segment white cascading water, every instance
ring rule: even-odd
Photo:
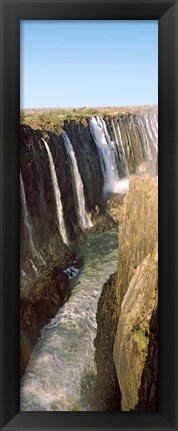
[[[149,116],[147,115],[145,115],[145,125],[148,132],[149,137],[152,142],[154,139],[150,125],[149,120]]]
[[[150,139],[151,142],[155,149],[156,153],[157,153],[158,142],[157,141],[158,136],[157,131],[157,127],[156,116],[151,116],[145,115],[145,119],[146,125]]]
[[[145,128],[147,132],[148,138],[149,136],[151,154],[151,158],[155,157],[156,154],[157,156],[158,150],[158,131],[157,116],[155,115],[145,115],[144,118],[145,124]]]
[[[39,262],[39,263],[44,265],[46,264],[42,256],[41,255],[36,249],[34,245],[32,234],[31,223],[30,225],[28,210],[26,200],[24,185],[22,175],[20,170],[20,183],[21,199],[23,215],[25,225],[27,229],[29,240],[30,249],[31,251],[33,256],[38,258]],[[34,262],[32,266],[33,266],[36,268],[34,264]]]
[[[153,115],[151,116],[150,117],[150,118],[152,125],[155,135],[156,138],[158,138],[158,117],[157,115]]]
[[[131,125],[133,129],[137,142],[138,142],[140,155],[142,160],[144,160],[144,156],[143,151],[142,143],[139,136],[135,121],[134,120],[133,116],[131,116]]]
[[[32,237],[31,226],[29,222],[29,218],[27,206],[26,202],[26,198],[25,193],[23,181],[22,176],[20,171],[20,182],[21,200],[23,213],[24,221],[26,227],[28,232],[30,246],[32,253],[37,254],[36,250],[34,246]]]
[[[146,121],[145,116],[141,116],[143,117],[138,117],[138,122],[140,130],[142,133],[143,141],[143,145],[147,160],[152,160],[151,148],[149,136],[146,132]]]
[[[46,148],[48,156],[51,175],[54,193],[56,205],[57,218],[58,222],[58,228],[64,243],[67,245],[68,245],[68,239],[64,221],[63,213],[63,209],[62,204],[60,190],[58,184],[57,176],[56,175],[55,168],[52,156],[48,145],[44,138],[42,138],[42,140]]]
[[[122,152],[125,165],[126,173],[127,176],[129,176],[129,172],[126,156],[125,149],[122,137],[119,122],[117,125],[117,129],[119,137],[119,142],[117,138],[117,132],[115,131],[115,135],[117,144],[119,147],[119,143],[120,142],[120,145],[122,149]],[[115,129],[115,126],[113,120],[112,121],[114,131]]]
[[[73,185],[75,189],[75,191],[77,202],[76,202],[78,210],[79,223],[81,228],[85,229],[89,228],[93,226],[90,215],[86,212],[85,205],[85,200],[83,187],[83,183],[80,175],[76,158],[74,150],[66,132],[63,130],[61,134],[65,147],[69,160],[71,168],[71,172],[73,179]]]
[[[92,117],[89,122],[90,130],[94,140],[97,147],[100,160],[100,164],[102,172],[104,179],[104,192],[122,193],[120,187],[120,181],[115,159],[115,153],[114,144],[112,140],[111,140],[107,131],[106,125],[105,121],[101,118],[97,116],[96,118]],[[127,192],[129,185],[129,181],[127,178]]]

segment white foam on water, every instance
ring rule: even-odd
[[[85,256],[85,261],[76,279],[70,298],[58,312],[54,318],[43,329],[41,333],[41,338],[37,343],[32,353],[31,358],[21,382],[21,410],[26,411],[31,411],[45,410],[50,411],[87,410],[91,409],[89,401],[94,383],[95,374],[96,372],[94,358],[95,351],[94,342],[97,327],[96,320],[97,303],[104,283],[108,280],[110,274],[114,273],[117,268],[118,259],[117,232],[113,231],[100,234],[89,234],[88,239],[81,244],[82,252]]]
[[[126,178],[122,179],[113,183],[112,191],[113,193],[126,194],[129,190],[129,178]],[[106,193],[110,191],[111,190],[107,188],[107,184],[104,188],[104,192]]]
[[[67,274],[69,278],[70,279],[75,278],[79,271],[79,268],[73,267],[75,266],[71,266],[67,268],[62,271]]]

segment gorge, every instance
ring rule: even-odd
[[[25,117],[20,127],[20,150],[21,164],[20,179],[21,201],[20,226],[20,258],[21,278],[20,282],[21,312],[21,410],[134,410],[156,409],[156,375],[157,291],[156,270],[157,218],[157,181],[156,172],[158,135],[157,108],[146,111],[112,114],[85,115],[70,119],[65,116],[62,120],[56,116],[53,122],[50,116]],[[130,378],[131,395],[129,399],[127,384],[121,377],[124,373],[131,377],[135,366],[136,383]],[[147,358],[154,349],[154,366],[148,371]],[[120,331],[129,315],[130,332]],[[133,368],[125,369],[122,364],[129,362],[127,357],[132,358]],[[118,224],[119,228],[119,266],[118,261]],[[150,271],[144,267],[151,268],[152,278],[148,277]],[[138,353],[137,348],[141,338],[141,346]],[[144,389],[147,385],[149,396]]]

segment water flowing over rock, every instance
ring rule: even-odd
[[[110,138],[115,143],[115,154],[116,162],[118,167],[119,177],[122,178],[136,172],[136,168],[142,160],[155,160],[156,163],[157,155],[158,138],[157,131],[157,115],[155,114],[149,115],[145,114],[143,115],[134,115],[120,116],[116,118],[108,117],[104,118]]]
[[[21,171],[23,178],[23,183],[26,199],[26,204],[31,224],[30,228],[33,233],[33,239],[34,247],[38,250],[39,243],[48,243],[48,233],[57,235],[56,220],[65,244],[75,239],[81,228],[90,227],[89,214],[98,206],[102,211],[105,207],[105,197],[102,190],[121,193],[123,185],[122,180],[135,172],[142,161],[156,163],[157,157],[157,118],[156,114],[143,115],[129,115],[114,117],[94,117],[81,122],[65,120],[62,135],[58,136],[51,132],[43,130],[34,131],[28,126],[21,126]]]
[[[34,246],[32,237],[31,226],[29,220],[28,210],[27,207],[25,193],[23,181],[22,176],[20,171],[20,183],[21,199],[23,211],[23,215],[24,223],[27,229],[29,240],[29,245],[31,249],[32,253],[37,254],[37,252]]]
[[[48,145],[44,139],[42,138],[43,141],[47,151],[49,159],[50,170],[52,179],[54,194],[55,195],[56,207],[58,221],[58,225],[59,231],[65,244],[68,244],[67,232],[66,231],[63,213],[63,209],[61,199],[60,189],[59,188],[56,174],[52,156]]]
[[[101,208],[106,204],[103,200],[103,185],[104,181],[101,170],[100,162],[96,146],[89,129],[88,121],[86,119],[84,124],[80,122],[74,121],[69,121],[65,120],[63,129],[66,131],[74,150],[78,166],[79,171],[82,181],[84,188],[85,205],[86,211],[90,213],[93,209],[94,211],[96,205]]]
[[[157,251],[158,235],[158,179],[146,177],[142,178],[134,177],[130,181],[130,191],[121,203],[111,210],[112,217],[119,222],[119,244],[118,271],[111,283],[111,278],[104,287],[98,304],[97,319],[98,325],[97,336],[95,342],[96,348],[97,376],[95,392],[96,409],[103,410],[110,410],[115,409],[125,411],[130,410],[157,410],[157,382],[158,360],[157,329],[158,283],[158,255]],[[109,315],[108,308],[112,307],[112,315]],[[110,296],[111,285],[113,301]],[[110,384],[110,374],[113,378]]]
[[[77,162],[74,151],[66,132],[62,131],[61,135],[64,141],[65,148],[71,165],[71,174],[73,178],[73,182],[74,188],[73,187],[74,194],[76,197],[76,203],[78,211],[79,221],[79,223],[82,229],[92,227],[92,224],[91,219],[89,214],[87,214],[85,207],[85,201],[83,189],[83,184],[79,171]]]
[[[77,241],[86,236],[85,229],[92,228],[100,232],[113,226],[106,214],[107,192],[124,194],[128,191],[130,175],[136,173],[141,163],[150,164],[150,170],[155,170],[157,155],[157,114],[145,114],[109,116],[86,117],[80,120],[64,120],[62,129],[57,134],[57,125],[54,133],[41,125],[39,130],[34,130],[28,125],[20,125],[20,146],[21,168],[20,178],[21,196],[20,229],[21,298],[23,312],[21,330],[22,338],[27,338],[33,347],[39,334],[40,329],[69,295],[68,278],[63,280],[63,271],[72,266],[77,252]],[[48,292],[48,307],[51,313],[46,313],[46,320],[42,317],[43,313],[45,297],[45,292]],[[53,288],[54,283],[55,307],[52,308]],[[27,361],[27,355],[22,367],[24,371]],[[35,325],[29,315],[34,316]],[[41,298],[38,303],[39,293],[39,289]],[[37,301],[38,307],[34,308]]]
[[[107,192],[117,191],[117,185],[119,181],[119,177],[116,164],[114,149],[114,144],[111,140],[107,130],[105,121],[101,118],[97,117],[93,117],[90,121],[90,129],[96,144],[98,151],[102,172],[104,179],[104,191]]]
[[[26,199],[23,181],[22,176],[20,171],[20,187],[21,197],[23,216],[24,224],[27,230],[27,234],[29,246],[29,248],[32,254],[32,258],[35,259],[39,260],[39,264],[45,265],[45,261],[41,255],[39,251],[38,253],[33,243],[32,230],[31,223],[30,223],[27,205],[26,203]],[[37,271],[37,270],[33,262],[32,263],[33,267],[35,271],[36,273]],[[22,272],[25,276],[25,273],[22,269]]]
[[[47,322],[51,318],[55,315],[59,307],[62,306],[69,296],[70,294],[70,289],[67,275],[61,270],[55,267],[53,270],[43,273],[43,276],[37,278],[33,285],[33,290],[28,291],[27,288],[25,292],[21,293],[20,316],[20,375],[22,376],[24,372],[31,355],[33,348],[36,343],[40,333],[40,331]]]
[[[85,256],[84,263],[80,271],[72,282],[73,288],[69,299],[43,330],[41,334],[41,338],[37,343],[32,354],[28,367],[21,383],[21,410],[46,410],[50,411],[79,410],[85,411],[90,409],[90,403],[96,371],[95,370],[94,355],[95,351],[94,346],[94,338],[96,334],[96,315],[97,303],[103,284],[108,278],[109,275],[117,269],[117,229],[106,232],[95,234],[89,232],[87,238],[80,244],[82,255]]]

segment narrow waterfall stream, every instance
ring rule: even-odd
[[[21,200],[23,215],[24,223],[26,227],[28,234],[29,241],[29,245],[33,258],[36,258],[39,264],[44,265],[45,265],[45,262],[42,256],[39,251],[37,251],[34,245],[32,234],[32,230],[31,225],[29,218],[29,215],[27,206],[25,192],[23,180],[21,172],[20,173],[20,188]],[[33,262],[34,261],[31,261],[35,271],[36,272],[37,270]],[[25,273],[24,274],[26,277]]]
[[[80,226],[83,229],[88,228],[92,226],[91,218],[89,214],[87,212],[85,208],[85,202],[83,186],[82,180],[80,175],[76,158],[75,153],[66,132],[63,130],[61,133],[62,138],[64,142],[65,147],[69,160],[69,162],[71,166],[71,174],[73,178],[73,181],[74,195],[76,195],[76,201]]]
[[[26,202],[26,198],[25,193],[23,181],[21,171],[20,174],[20,186],[21,200],[23,213],[24,223],[27,229],[29,239],[29,243],[32,253],[36,255],[37,253],[37,252],[34,245],[32,235],[31,229],[31,225],[29,221],[29,216]]]
[[[104,191],[107,192],[111,191],[118,192],[117,188],[119,180],[118,170],[116,165],[114,148],[114,144],[111,140],[107,131],[106,125],[104,120],[98,116],[95,118],[94,116],[90,121],[90,129],[95,142],[98,149],[102,171],[104,179]]]
[[[71,280],[72,286],[72,292],[68,301],[59,310],[56,315],[41,332],[41,336],[34,349],[24,375],[21,382],[21,410],[28,411],[55,411],[80,410],[85,411],[90,410],[90,402],[95,379],[94,344],[94,340],[96,333],[96,319],[97,303],[104,283],[108,280],[109,276],[117,271],[118,257],[118,235],[116,229],[108,232],[98,234],[94,233],[88,233],[87,239],[80,243],[80,252],[84,257],[84,264],[75,279]]]
[[[46,148],[48,155],[49,160],[49,164],[51,175],[53,186],[54,193],[56,204],[57,215],[58,221],[58,225],[59,231],[65,244],[68,244],[68,240],[67,235],[64,218],[63,215],[63,209],[62,205],[61,196],[58,184],[57,176],[56,175],[55,168],[52,156],[48,145],[46,141],[42,138],[42,140]]]

